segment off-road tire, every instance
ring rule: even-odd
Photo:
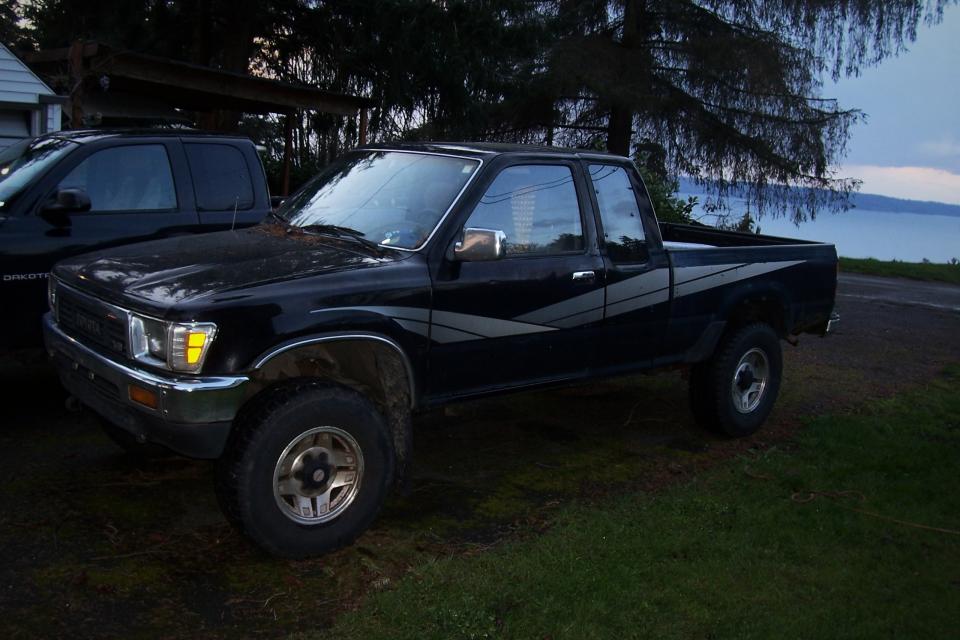
[[[764,323],[755,323],[732,330],[722,338],[711,360],[695,365],[692,369],[689,384],[690,405],[695,421],[702,426],[726,437],[744,437],[755,433],[762,425],[773,408],[780,388],[782,372],[782,355],[779,338],[773,328]],[[756,407],[745,413],[737,410],[732,395],[733,378],[742,358],[753,349],[759,349],[765,357],[769,369],[764,390]]]
[[[313,382],[297,382],[275,389],[238,416],[223,456],[216,462],[215,475],[216,493],[224,514],[237,529],[269,554],[291,558],[301,558],[323,554],[352,543],[375,519],[393,483],[395,456],[386,421],[371,402],[358,392],[343,387]],[[310,524],[296,522],[283,512],[274,494],[274,473],[279,459],[287,446],[311,429],[321,426],[332,426],[347,432],[360,447],[365,464],[356,496],[339,516],[327,522]]]

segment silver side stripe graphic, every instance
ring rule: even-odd
[[[592,321],[581,318],[572,325],[564,321],[589,314],[597,320],[602,318],[604,299],[604,293],[602,289],[597,289],[516,317],[516,321],[546,324],[556,324],[561,327],[574,326]]]
[[[647,272],[615,283],[607,287],[607,304],[621,302],[639,296],[663,290],[669,288],[669,274],[666,268]]]
[[[669,273],[667,269],[657,269],[615,283],[607,287],[607,303],[606,316],[611,317],[634,311],[665,302],[669,299]]]
[[[402,327],[406,330],[429,338],[430,331],[428,322],[422,322],[409,320],[397,317],[392,318]]]
[[[314,310],[310,313],[321,313],[353,310],[364,311],[391,318],[406,330],[440,343],[450,343],[555,331],[559,328],[571,328],[602,320],[604,316],[604,298],[606,297],[606,317],[612,317],[670,301],[669,273],[667,269],[657,269],[621,281],[602,289],[597,289],[521,315],[511,320],[438,310],[432,311],[419,307],[367,306],[338,307]],[[674,298],[690,295],[796,265],[804,261],[780,261],[763,263],[741,263],[675,268]]]
[[[348,307],[339,307],[316,309],[309,312],[313,314],[331,312],[355,310],[371,312],[379,315],[383,315],[426,323],[430,323],[430,310],[425,308],[411,307],[383,306],[352,306]]]
[[[389,317],[408,330],[440,342],[452,342],[554,331],[556,327],[475,315],[435,310],[431,316],[430,309],[411,307],[374,306],[353,306],[311,310],[311,314],[348,311],[364,311]]]
[[[761,263],[718,265],[712,267],[713,271],[707,271],[708,267],[689,267],[677,269],[675,275],[677,283],[675,286],[674,297],[681,297],[771,272],[787,268],[805,262],[801,261],[784,261]]]
[[[555,330],[555,327],[501,319],[435,310],[432,319],[432,324],[448,327],[483,337],[500,337]]]

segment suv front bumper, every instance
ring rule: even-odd
[[[105,357],[62,332],[48,313],[44,318],[44,339],[47,351],[53,360],[63,385],[71,394],[109,422],[129,432],[141,442],[155,442],[183,455],[199,458],[218,458],[223,451],[232,423],[243,401],[248,380],[246,376],[186,377],[161,375],[128,366]],[[154,409],[131,400],[130,387],[137,387],[155,395],[158,406]]]

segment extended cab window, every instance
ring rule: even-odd
[[[525,255],[552,254],[583,251],[584,243],[580,211],[571,169],[564,165],[520,165],[505,168],[487,189],[465,226],[470,227],[501,230],[506,234],[506,255]]]
[[[254,203],[253,188],[249,169],[241,151],[235,147],[223,144],[195,143],[188,143],[184,145],[192,173],[198,210],[203,211],[243,210],[250,209]]]
[[[82,188],[90,198],[92,211],[104,211],[172,210],[177,207],[175,188],[169,161],[165,147],[159,144],[123,146],[97,151],[84,160],[61,181],[57,188]]]
[[[592,164],[589,169],[599,208],[604,239],[610,259],[616,263],[630,263],[645,262],[648,258],[642,219],[635,192],[629,176],[624,168],[610,165]]]

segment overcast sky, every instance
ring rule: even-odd
[[[943,21],[933,27],[919,26],[916,41],[899,57],[885,60],[877,67],[866,69],[857,77],[826,84],[823,89],[825,96],[838,98],[842,107],[862,109],[868,116],[867,121],[854,127],[840,174],[863,179],[862,192],[905,198],[946,202],[960,204],[960,7],[951,4],[945,8]]]

